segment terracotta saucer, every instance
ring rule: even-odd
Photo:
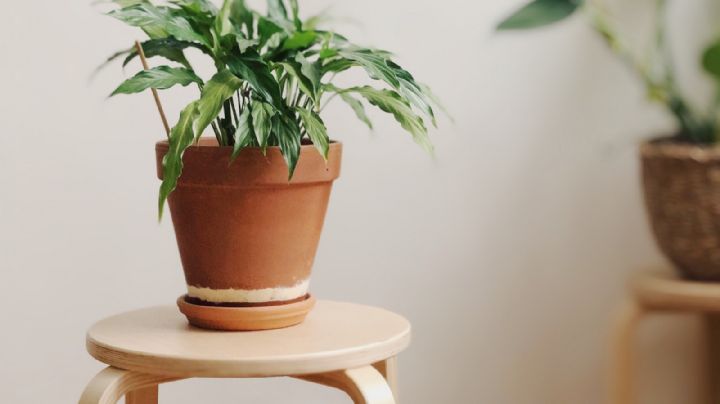
[[[277,329],[292,326],[302,322],[315,305],[316,299],[308,293],[305,298],[299,301],[287,304],[268,306],[237,307],[210,306],[195,304],[187,301],[187,295],[180,296],[177,301],[178,308],[187,318],[190,324],[202,328],[227,331],[251,331]]]

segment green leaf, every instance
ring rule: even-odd
[[[337,58],[323,64],[321,68],[321,73],[323,76],[328,73],[340,73],[354,66],[359,65],[354,61],[343,58]]]
[[[108,15],[126,23],[131,26],[142,28],[151,38],[163,38],[168,36],[167,30],[165,29],[169,16],[163,11],[149,3],[141,2],[133,5],[109,12]]]
[[[300,90],[311,99],[315,101],[316,99],[315,87],[312,81],[304,75],[301,71],[302,67],[299,63],[293,61],[289,61],[279,63],[279,64],[287,74],[291,76],[297,80]]]
[[[110,12],[108,15],[112,16],[132,26],[139,27],[146,31],[151,38],[156,39],[171,36],[179,40],[198,42],[208,47],[211,47],[209,39],[195,31],[187,20],[180,16],[171,14],[167,8],[161,8],[143,3]]]
[[[453,117],[438,96],[435,95],[429,86],[423,83],[417,82],[416,84],[419,86],[428,99],[430,99],[434,105],[438,107],[453,123],[455,121]]]
[[[321,30],[315,29],[316,32],[326,38],[327,44],[339,47],[337,48],[348,46],[358,48],[357,46],[350,44],[348,39],[345,36],[341,35],[334,31]]]
[[[184,54],[183,50],[189,47],[198,47],[197,45],[191,42],[181,41],[171,37],[168,38],[154,39],[147,40],[141,44],[146,57],[150,58],[158,56],[163,57],[167,59],[181,64],[190,70],[191,68],[190,64]],[[129,55],[125,59],[122,66],[125,66],[138,56],[137,51],[133,48]]]
[[[109,56],[106,60],[93,71],[92,76],[94,76],[109,65],[111,63],[119,58],[129,54],[133,52],[134,48],[133,47],[118,51]]]
[[[189,147],[195,137],[193,131],[193,123],[197,115],[197,100],[189,104],[180,114],[179,122],[171,129],[169,140],[169,149],[163,160],[163,179],[159,193],[158,209],[159,219],[161,219],[163,214],[164,204],[171,192],[175,190],[179,178],[182,172],[183,166],[182,158],[185,150]]]
[[[357,63],[364,68],[371,78],[384,81],[396,89],[400,89],[400,83],[393,68],[388,66],[385,52],[359,48],[350,48],[338,51],[341,56]]]
[[[301,72],[304,76],[308,78],[312,84],[313,90],[316,95],[314,100],[319,101],[317,98],[318,91],[321,85],[321,69],[319,61],[313,62],[309,60],[304,56],[302,54],[298,53],[295,58],[296,62],[300,63],[301,68]]]
[[[196,13],[201,13],[210,15],[214,15],[218,13],[217,7],[211,2],[207,0],[171,0],[171,3],[176,4],[182,7],[183,9],[192,11]]]
[[[407,102],[397,92],[390,90],[380,90],[367,86],[351,88],[343,91],[353,92],[357,93],[364,97],[372,104],[384,111],[392,114],[398,123],[407,131],[412,135],[415,142],[429,152],[433,153],[433,147],[428,137],[426,128],[422,119],[414,113]]]
[[[358,118],[368,126],[372,131],[373,126],[365,111],[364,106],[361,101],[353,97],[349,94],[344,92],[339,93],[342,100],[348,104],[354,111]]]
[[[269,50],[273,50],[279,47],[284,40],[287,36],[284,32],[279,32],[270,36],[266,42],[265,41],[265,45],[268,49]]]
[[[273,35],[280,33],[284,33],[284,29],[278,25],[274,22],[266,18],[259,16],[258,21],[257,27],[258,35],[261,44],[267,43]]]
[[[177,39],[181,40],[198,42],[210,48],[212,46],[210,40],[194,30],[190,24],[186,19],[179,17],[172,17],[169,21],[166,29],[169,34]]]
[[[305,130],[317,150],[318,150],[325,160],[327,160],[329,145],[329,139],[326,128],[322,120],[315,112],[305,108],[296,108],[296,110],[300,116]]]
[[[245,26],[248,37],[249,38],[253,37],[254,33],[254,15],[252,11],[248,8],[244,0],[234,0],[233,5],[231,9],[231,20],[236,24]]]
[[[268,16],[275,21],[287,21],[287,11],[285,6],[283,0],[267,0]]]
[[[399,91],[402,96],[409,101],[414,106],[423,112],[431,121],[436,128],[437,126],[435,115],[431,103],[432,102],[422,89],[416,82],[413,76],[407,71],[392,61],[387,61],[388,65],[393,69],[400,83],[400,87]]]
[[[171,0],[170,2],[179,6],[181,10],[171,9],[171,14],[181,17],[188,21],[196,32],[201,34],[207,39],[209,43],[212,43],[212,28],[215,22],[218,11],[217,7],[208,0]]]
[[[239,49],[241,53],[244,53],[249,49],[255,46],[259,45],[259,39],[256,38],[252,39],[247,39],[240,37],[236,37],[236,41],[238,45]]]
[[[299,8],[298,1],[296,0],[290,0],[291,10],[293,21],[295,25],[295,29],[300,30],[302,30],[303,24],[299,16]]]
[[[253,14],[248,8],[244,0],[225,0],[216,18],[215,25],[216,32],[223,36],[232,33],[234,26],[245,26],[247,35],[251,37],[253,33],[253,25],[254,18]]]
[[[292,179],[299,158],[301,147],[301,138],[300,129],[296,121],[288,116],[289,115],[275,115],[272,120],[273,124],[273,132],[277,138],[278,144],[288,167],[289,176],[288,179]]]
[[[243,148],[247,147],[252,141],[254,137],[251,119],[251,108],[246,106],[243,110],[238,119],[238,125],[233,137],[234,138],[233,151],[231,157],[231,161],[235,159]]]
[[[322,48],[319,54],[319,58],[321,59],[325,59],[333,57],[337,55],[338,55],[338,51],[336,49],[326,48]]]
[[[713,76],[714,79],[720,81],[720,41],[718,41],[709,46],[704,52],[702,56],[702,65],[706,72]]]
[[[338,50],[333,47],[334,43],[334,37],[335,39],[334,33],[330,32],[330,33],[324,32],[320,35],[322,39],[321,49],[319,55],[319,59],[327,59],[338,55]]]
[[[289,2],[291,6],[291,11],[293,18],[299,18],[299,8],[298,1],[296,0],[289,0]]]
[[[263,97],[277,108],[282,108],[284,102],[277,82],[273,76],[269,67],[257,54],[249,50],[241,56],[234,55],[227,59],[227,63],[228,67],[235,75],[248,82],[254,91]]]
[[[265,151],[267,147],[269,138],[272,131],[272,119],[275,114],[273,107],[269,104],[258,100],[252,100],[251,102],[252,124],[258,145]]]
[[[184,68],[175,68],[167,66],[160,66],[147,70],[143,70],[124,82],[112,92],[111,96],[119,94],[129,94],[141,92],[149,88],[162,89],[166,89],[176,85],[186,86],[192,82],[202,83],[202,80],[191,70]]]
[[[534,28],[548,25],[562,20],[572,15],[578,8],[582,4],[582,0],[534,0],[518,10],[500,23],[497,27],[498,30],[513,30]]]
[[[297,24],[289,19],[288,16],[287,8],[285,7],[284,0],[267,0],[267,17],[271,20],[276,24],[283,28],[287,33],[290,33],[297,29]]]
[[[239,89],[242,84],[241,80],[227,70],[222,70],[214,75],[204,86],[202,92],[197,108],[198,115],[194,123],[194,130],[197,137],[201,136],[203,132],[218,115],[222,109],[223,103],[235,93]]]
[[[215,31],[221,36],[227,35],[233,32],[233,26],[230,18],[233,2],[234,4],[235,0],[224,0],[223,4],[218,13],[215,23]]]
[[[282,47],[285,51],[286,50],[304,49],[314,44],[318,36],[314,31],[300,31],[294,33],[283,42]]]

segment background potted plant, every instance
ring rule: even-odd
[[[611,16],[600,0],[534,0],[512,14],[498,25],[499,30],[520,30],[541,27],[561,21],[583,10],[592,26],[615,54],[623,60],[644,84],[649,99],[663,106],[674,117],[677,127],[674,135],[657,137],[642,144],[640,150],[646,207],[656,240],[660,248],[682,274],[691,279],[720,281],[720,150],[717,145],[720,138],[720,37],[706,48],[700,59],[703,68],[713,80],[717,90],[709,108],[698,108],[692,105],[683,94],[677,83],[673,60],[667,41],[666,0],[655,1],[655,30],[650,51],[651,57],[645,60],[637,57],[619,33]]]
[[[341,143],[330,140],[321,113],[327,102],[336,97],[346,102],[363,122],[373,127],[364,110],[365,101],[392,115],[420,146],[431,153],[425,118],[435,124],[434,100],[428,89],[392,59],[390,52],[357,46],[341,35],[317,28],[318,17],[300,19],[297,1],[268,0],[266,14],[250,8],[243,0],[225,0],[220,8],[206,0],[175,0],[159,3],[148,0],[113,0],[118,7],[107,14],[142,31],[150,37],[137,46],[113,54],[107,61],[124,58],[124,65],[139,56],[164,59],[170,63],[141,71],[121,84],[111,95],[192,85],[199,89],[199,98],[186,105],[167,139],[156,143],[158,177],[162,180],[159,195],[159,215],[168,200],[188,287],[188,293],[177,302],[194,325],[224,329],[260,329],[287,326],[301,321],[313,305],[308,293],[308,283],[332,185],[340,173]],[[354,68],[363,68],[371,80],[382,84],[381,88],[363,85],[340,88],[332,83],[336,75]],[[194,48],[210,59],[216,71],[209,80],[202,79],[184,53]],[[201,137],[208,128],[215,137]]]

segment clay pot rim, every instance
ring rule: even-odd
[[[186,151],[191,151],[195,153],[199,152],[204,153],[216,153],[223,154],[232,152],[233,148],[232,146],[219,146],[216,139],[214,137],[202,136],[197,143],[193,143]],[[156,148],[161,149],[169,149],[169,141],[165,139],[156,142]],[[334,149],[342,148],[343,143],[339,141],[330,139],[329,148]],[[262,154],[262,148],[258,147],[244,147],[241,152],[248,152],[246,151]],[[281,150],[279,146],[268,146],[266,149],[267,153],[281,153]],[[301,149],[315,149],[315,145],[311,143],[301,144]]]
[[[675,136],[661,136],[643,142],[640,147],[640,153],[643,158],[659,158],[683,160],[690,160],[699,162],[720,160],[720,144],[698,144],[678,141]]]
[[[340,176],[340,164],[343,147],[342,143],[334,141],[330,144],[326,160],[313,144],[301,145],[298,162],[292,179],[288,178],[288,170],[286,161],[279,146],[268,147],[265,153],[258,147],[242,149],[236,159],[232,160],[232,146],[218,146],[217,141],[214,137],[202,137],[199,146],[189,146],[183,154],[183,161],[187,165],[178,181],[178,186],[186,186],[247,188],[309,184],[317,184],[331,182]],[[167,139],[156,143],[155,147],[157,159],[157,177],[162,180],[164,168],[162,162],[163,157],[169,150]],[[188,170],[187,167],[195,167],[195,170]]]

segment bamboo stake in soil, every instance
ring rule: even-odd
[[[170,135],[170,128],[166,117],[157,91],[155,88],[151,88],[152,93],[165,130],[168,139]],[[142,46],[139,41],[135,41],[135,46],[138,54],[142,63],[144,69],[148,71],[149,67]]]

